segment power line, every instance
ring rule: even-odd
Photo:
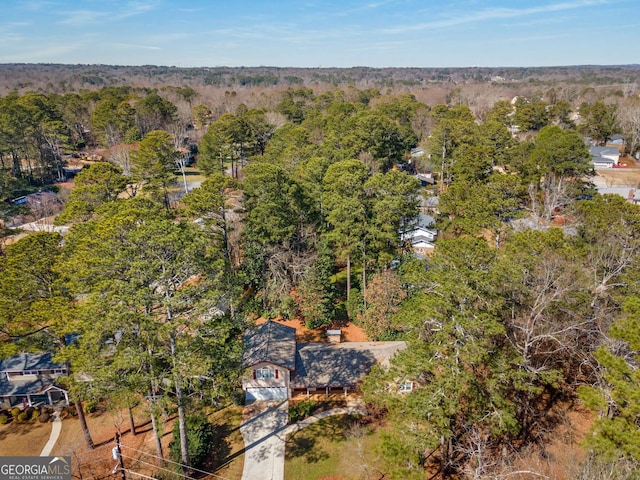
[[[160,470],[163,470],[171,473],[175,475],[189,479],[193,478],[188,476],[166,468],[161,467],[151,463],[138,459],[124,455],[123,454],[123,458],[131,459],[132,460],[138,463],[140,463],[151,466]]]
[[[141,477],[151,480],[158,480],[154,477],[153,477],[136,472],[133,471],[128,469],[124,469],[123,471],[132,475],[140,476]]]
[[[214,473],[198,469],[193,467],[187,466],[181,463],[162,458],[162,457],[152,454],[148,452],[142,451],[126,445],[122,444],[121,447],[127,449],[146,455],[150,456],[159,460],[183,467],[183,468],[187,468],[191,470],[218,478],[224,480],[229,480],[229,479],[221,476]]]

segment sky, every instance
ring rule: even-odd
[[[304,67],[470,67],[474,66],[499,67],[636,64],[640,63],[640,0],[316,0],[23,0],[0,0],[0,63],[43,63],[141,65],[162,65],[184,67],[249,66]]]

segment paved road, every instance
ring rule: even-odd
[[[347,407],[324,411],[311,416],[296,424],[287,425],[288,415],[288,401],[278,404],[263,402],[257,402],[245,407],[245,420],[240,428],[245,444],[245,456],[242,480],[283,480],[284,476],[285,446],[286,436],[322,419],[332,415],[359,414],[365,413],[364,405],[360,402],[349,403]]]

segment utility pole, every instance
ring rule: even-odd
[[[115,438],[116,442],[116,447],[112,449],[113,458],[119,461],[120,472],[122,480],[126,480],[125,469],[124,463],[121,451],[120,433],[118,431]]]

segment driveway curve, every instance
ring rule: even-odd
[[[288,419],[288,401],[279,403],[265,402],[256,402],[247,406],[244,411],[245,420],[240,428],[245,444],[245,456],[242,480],[283,480],[284,476],[285,446],[287,435],[294,433],[324,418],[335,415],[342,415],[365,414],[366,410],[363,403],[358,401],[349,402],[347,407],[338,408],[317,413],[295,424],[287,425]]]

